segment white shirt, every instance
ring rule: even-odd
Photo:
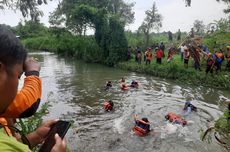
[[[180,48],[181,48],[181,53],[184,53],[184,50],[187,49],[188,49],[186,45],[182,46],[182,44]]]

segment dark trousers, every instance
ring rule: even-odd
[[[151,63],[151,60],[147,59],[146,60],[146,65]]]
[[[218,73],[218,71],[221,71],[221,62],[217,62],[215,63],[216,69],[216,73]]]
[[[213,73],[213,70],[212,65],[207,65],[206,69],[206,73],[207,75],[210,70],[210,73]]]
[[[137,60],[138,64],[141,64],[141,58],[140,58],[138,59]]]
[[[226,69],[226,70],[230,72],[230,59],[228,62],[227,60]]]
[[[194,67],[195,65],[195,70],[200,70],[201,71],[200,67],[200,63],[196,61],[195,60]]]
[[[161,58],[157,58],[156,62],[157,64],[161,64]]]

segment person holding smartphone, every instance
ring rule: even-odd
[[[25,62],[27,54],[25,50],[22,45],[13,33],[7,30],[6,26],[0,25],[0,82],[0,115],[6,112],[6,111],[16,96],[18,88],[18,80],[21,75],[23,71],[23,66]],[[30,151],[28,146],[18,141],[12,136],[7,134],[5,130],[5,126],[0,124],[0,151],[13,151],[26,152]],[[33,147],[43,142],[46,138],[51,126],[57,122],[56,120],[52,120],[46,122],[33,132],[27,135],[27,139],[30,143],[31,147]],[[55,138],[55,144],[51,151],[54,152],[66,152],[66,145],[65,140],[62,140],[56,133]],[[8,118],[7,116],[3,118]]]
[[[13,101],[4,113],[0,115],[0,124],[5,125],[14,126],[15,120],[17,118],[26,118],[32,116],[37,110],[39,106],[40,102],[41,95],[42,89],[42,83],[40,77],[39,79],[39,74],[41,67],[39,62],[32,57],[28,58],[27,58],[24,64],[23,73],[25,73],[25,75],[24,84],[21,90],[17,92],[17,94]],[[6,128],[7,133],[11,135],[15,134],[8,128]]]

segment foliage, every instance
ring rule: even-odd
[[[17,26],[12,28],[12,30],[16,33],[14,34],[21,36],[19,37],[23,39],[27,38],[30,38],[42,36],[46,36],[48,33],[48,28],[44,26],[44,24],[31,21],[25,21],[25,22],[24,26],[20,21]]]
[[[206,36],[204,40],[204,44],[206,44],[209,48],[211,51],[212,52],[213,52],[219,49],[226,50],[226,45],[227,47],[230,43],[230,32],[225,32],[217,31],[212,34],[207,36]]]
[[[201,136],[202,141],[208,141],[210,144],[212,141],[212,136],[214,136],[216,141],[223,147],[228,151],[230,150],[230,122],[229,118],[230,118],[229,114],[229,110],[226,110],[223,115],[219,119],[215,121],[214,126],[209,128],[204,132],[203,130]]]
[[[128,45],[126,37],[125,38],[124,28],[119,22],[117,17],[115,16],[110,18],[110,25],[109,23],[110,30],[110,34],[109,32],[110,38],[109,51],[109,55],[107,59],[106,63],[111,66],[115,65],[116,63],[122,60],[125,60],[127,52],[127,47]]]
[[[139,28],[138,30],[141,32],[143,32],[145,36],[146,42],[146,48],[149,44],[149,35],[152,29],[156,29],[158,30],[162,25],[162,16],[156,12],[159,10],[157,10],[155,2],[154,2],[152,7],[151,10],[148,10],[144,13],[146,14],[146,18],[144,20],[142,24]]]
[[[225,14],[226,13],[230,13],[230,0],[215,0],[219,2],[222,1],[228,5],[228,8],[226,9],[224,9]],[[187,6],[190,7],[191,5],[192,0],[185,0],[186,8]]]
[[[167,49],[174,45],[177,46],[180,44],[182,39],[183,41],[187,35],[187,33],[183,32],[181,34],[181,40],[179,40],[178,42],[176,37],[174,39],[174,41],[169,41],[168,38],[168,34],[165,32],[161,32],[163,33],[150,33],[149,40],[149,46],[153,47],[162,42],[165,44],[166,48]],[[146,44],[144,42],[145,37],[143,33],[135,32],[131,32],[129,31],[125,33],[128,41],[128,45],[134,49],[137,45],[138,46],[143,49],[142,50],[146,48]],[[173,34],[175,35],[173,36],[177,36],[177,34]]]
[[[20,128],[21,128],[23,134],[26,135],[38,128],[41,124],[43,119],[42,119],[48,112],[48,108],[51,106],[49,102],[47,102],[43,104],[38,112],[37,112],[32,116],[28,118],[24,119],[19,119],[19,120],[16,125]]]
[[[204,21],[196,20],[195,20],[193,24],[193,28],[195,32],[195,34],[202,36],[204,34],[205,30],[205,26],[203,22]]]
[[[134,3],[127,3],[122,0],[115,0],[117,1],[111,0],[77,0],[73,1],[67,0],[63,0],[58,6],[55,11],[51,14],[50,19],[50,23],[55,26],[57,26],[61,24],[61,23],[65,23],[66,27],[70,30],[81,35],[82,35],[84,31],[88,28],[94,26],[90,23],[93,21],[88,20],[90,16],[84,16],[77,14],[82,12],[79,12],[79,9],[84,11],[84,9],[80,7],[84,6],[87,6],[92,9],[92,8],[96,10],[104,10],[104,14],[105,12],[108,16],[112,16],[115,15],[119,17],[120,22],[124,22],[125,24],[129,24],[133,22],[134,18],[134,13],[132,10],[133,5],[134,7]],[[95,12],[91,12],[91,13],[95,14]]]
[[[16,0],[18,1],[12,0],[1,0],[0,3],[0,9],[5,9],[9,8],[13,10],[19,9],[21,12],[23,16],[24,17],[28,17],[29,14],[30,16],[32,21],[38,22],[39,20],[39,16],[42,16],[43,14],[38,8],[38,6],[42,4],[43,3],[47,4],[47,0]]]
[[[47,103],[44,103],[41,107],[39,111],[38,111],[32,116],[28,118],[22,119],[18,119],[16,123],[16,125],[19,129],[20,128],[22,134],[25,135],[26,135],[34,131],[35,130],[42,124],[43,118],[48,112],[48,108],[51,106],[49,102],[45,102]],[[37,151],[38,150],[37,148],[39,147],[35,147],[34,146],[33,151]]]

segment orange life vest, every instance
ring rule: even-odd
[[[134,133],[139,136],[145,136],[149,133],[148,132],[140,127],[136,126],[134,126],[133,129]]]
[[[105,110],[108,110],[106,111],[110,110],[111,111],[113,107],[112,107],[108,101],[105,101],[103,105]]]

